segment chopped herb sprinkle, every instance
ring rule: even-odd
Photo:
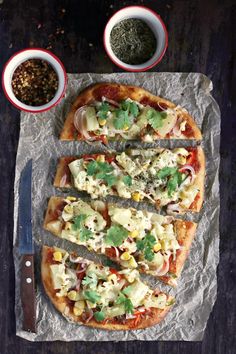
[[[114,53],[119,59],[125,63],[132,65],[137,65],[142,64],[149,60],[153,56],[157,46],[157,41],[155,35],[146,23],[139,19],[132,18],[123,20],[114,26],[111,32],[110,39],[111,47]]]

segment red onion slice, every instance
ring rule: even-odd
[[[103,95],[102,100],[103,102],[107,102],[116,107],[119,107],[119,104],[115,101],[111,99],[109,99],[104,96]]]
[[[68,175],[64,174],[61,179],[59,183],[59,187],[61,188],[65,187],[67,180],[67,176]]]
[[[74,117],[74,125],[78,132],[88,141],[94,141],[95,139],[89,135],[88,130],[87,132],[86,114],[86,107],[87,107],[86,105],[81,107],[75,112]]]
[[[179,137],[182,133],[180,129],[180,125],[181,121],[182,120],[178,119],[172,131],[174,136],[175,136]]]
[[[119,254],[120,256],[119,251],[117,247],[113,247],[115,251],[116,255],[116,258],[119,258]]]
[[[179,172],[185,172],[186,170],[190,172],[191,176],[191,181],[195,176],[195,171],[193,167],[194,166],[192,166],[188,164],[185,165],[179,169]]]
[[[137,317],[134,315],[130,314],[126,314],[126,318],[127,320],[130,319],[134,319]]]
[[[92,310],[89,310],[88,315],[88,316],[85,322],[88,323],[92,318],[94,314]]]
[[[80,291],[81,281],[79,278],[76,285],[76,290],[79,291]]]
[[[157,268],[159,269],[155,272],[155,275],[160,276],[164,276],[169,270],[169,258],[166,262],[165,260],[164,263],[162,267],[161,268]]]

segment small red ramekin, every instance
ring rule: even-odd
[[[49,51],[41,48],[27,48],[16,53],[8,60],[4,67],[2,75],[2,84],[3,90],[8,100],[17,108],[21,110],[33,113],[38,113],[46,111],[57,105],[61,100],[64,96],[66,88],[67,82],[67,76],[66,71],[62,63],[59,58]],[[51,101],[44,105],[38,106],[30,106],[25,104],[18,100],[14,94],[11,83],[13,74],[17,67],[22,63],[30,59],[39,59],[47,61],[53,68],[57,74],[58,78],[58,88],[56,93],[54,97]]]
[[[105,28],[104,33],[103,39],[104,45],[106,52],[109,57],[113,62],[115,64],[122,69],[127,71],[138,72],[146,71],[150,69],[159,63],[163,57],[166,51],[168,44],[168,34],[165,25],[162,20],[160,16],[152,10],[146,7],[142,6],[127,6],[117,11],[109,20]],[[131,65],[123,62],[116,56],[112,50],[110,43],[110,34],[113,27],[119,22],[129,18],[137,18],[146,22],[153,32],[157,40],[157,47],[155,52],[153,56],[146,62],[142,64],[138,65]]]

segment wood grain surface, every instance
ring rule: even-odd
[[[220,264],[218,268],[218,297],[206,329],[203,342],[157,342],[136,342],[106,343],[62,342],[34,343],[28,342],[15,336],[14,297],[14,267],[12,257],[13,211],[13,191],[15,160],[19,135],[20,113],[10,105],[0,91],[0,258],[1,262],[0,281],[0,354],[14,354],[43,353],[47,354],[102,353],[130,353],[206,354],[236,354],[236,191],[236,73],[236,1],[190,0],[129,1],[83,0],[66,1],[56,0],[0,0],[0,70],[13,52],[28,47],[42,47],[50,49],[63,61],[68,72],[116,72],[121,71],[111,63],[104,51],[102,41],[103,30],[109,16],[123,6],[134,4],[143,4],[155,10],[160,14],[167,26],[169,34],[169,46],[163,61],[153,71],[203,72],[214,82],[214,96],[221,108],[222,120],[220,180],[221,205],[220,228],[221,233],[220,250]]]

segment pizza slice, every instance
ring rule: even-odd
[[[139,87],[129,86],[113,83],[99,83],[85,89],[77,98],[73,105],[67,117],[62,131],[60,137],[61,140],[82,140],[92,143],[98,141],[102,141],[105,145],[108,141],[121,140],[139,140],[147,142],[151,142],[161,139],[192,139],[201,140],[202,136],[200,131],[191,115],[183,108],[165,99],[153,95],[147,91]]]
[[[136,269],[141,272],[152,275],[172,286],[176,286],[177,281],[189,252],[196,229],[196,224],[192,222],[174,219],[172,216],[164,216],[143,210],[137,210],[133,208],[126,208],[96,200],[89,203],[74,197],[68,197],[64,199],[60,197],[51,197],[48,206],[44,222],[44,228],[59,237],[84,246],[93,251],[100,254],[104,254],[124,268]]]
[[[79,257],[74,253],[70,254],[64,250],[56,248],[52,248],[44,246],[42,252],[41,274],[44,287],[49,298],[59,312],[61,312],[66,319],[87,326],[109,330],[131,330],[146,328],[160,323],[174,303],[174,298],[158,290],[152,290],[146,284],[140,280],[139,273],[135,270],[130,271],[128,270],[118,271],[112,268],[106,267],[83,258]]]
[[[157,209],[165,207],[168,213],[174,212],[181,213],[188,211],[199,212],[203,203],[204,189],[205,165],[205,159],[203,151],[201,147],[193,148],[178,148],[171,150],[163,148],[147,149],[131,149],[125,152],[113,154],[103,154],[84,155],[79,158],[73,157],[65,157],[60,159],[54,183],[54,187],[67,188],[75,187],[78,191],[85,191],[90,194],[92,198],[104,197],[108,195],[118,196],[123,198],[132,199],[137,202],[144,201],[148,201],[155,205]]]

